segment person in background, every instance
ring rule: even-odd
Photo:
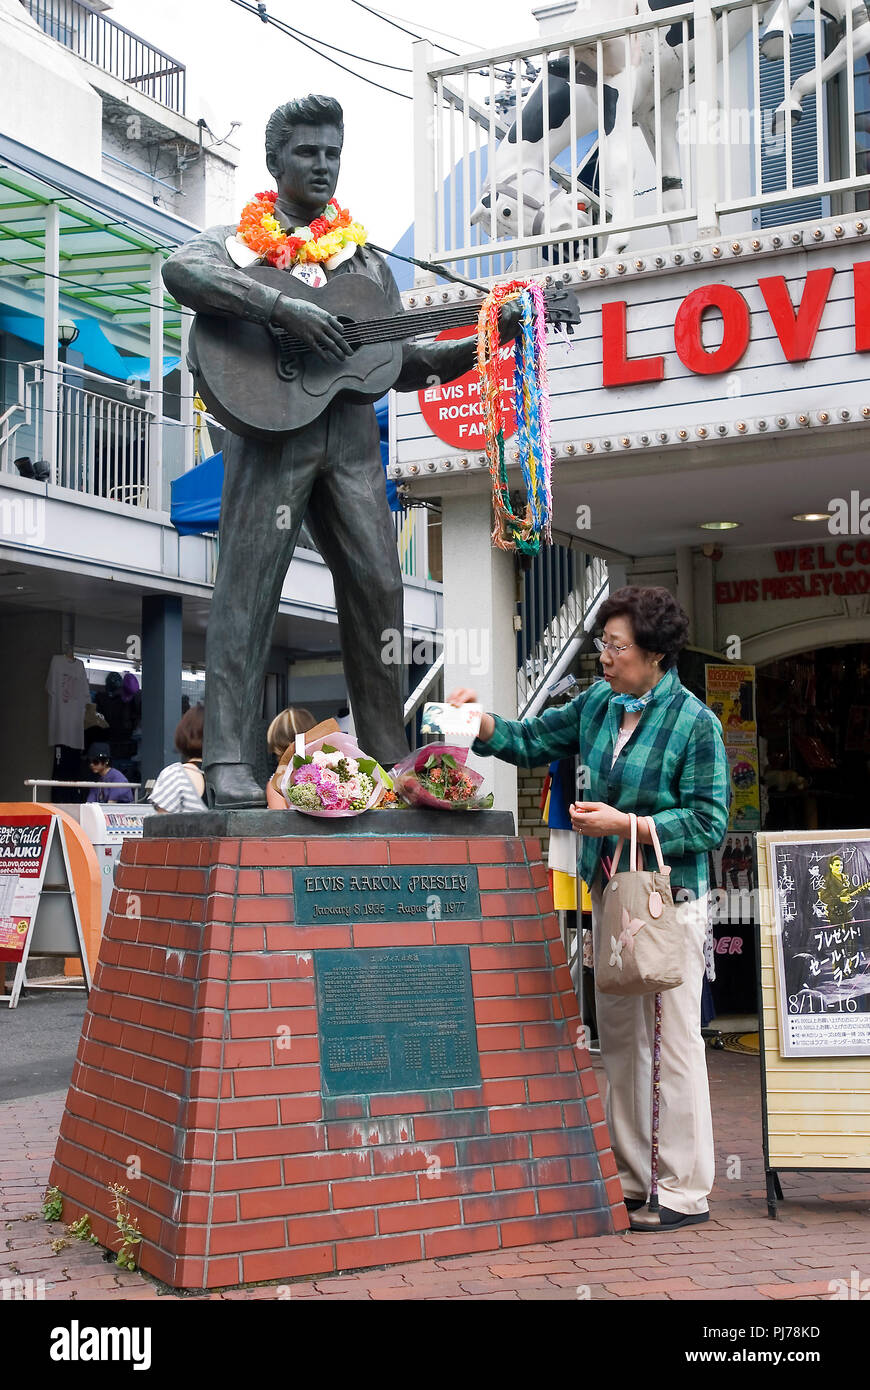
[[[111,757],[109,745],[104,742],[96,742],[91,745],[88,756],[92,776],[98,778],[103,785],[91,789],[87,797],[87,803],[100,802],[133,803],[133,791],[126,785],[112,786],[119,783],[124,784],[127,780],[121,772],[111,767]]]
[[[202,812],[205,808],[204,795],[205,785],[201,768],[204,719],[204,708],[201,703],[190,707],[182,717],[175,731],[174,743],[183,761],[167,765],[160,773],[148,799],[158,813]]]
[[[269,748],[277,763],[298,734],[302,734],[313,728],[317,721],[310,711],[303,707],[288,707],[273,719],[267,732],[267,740]],[[267,806],[272,809],[287,809],[285,798],[274,788],[271,777],[266,788]]]
[[[700,1011],[707,950],[708,853],[722,842],[728,823],[729,774],[720,721],[678,680],[677,659],[688,638],[688,618],[665,588],[628,586],[615,591],[598,610],[603,636],[596,641],[604,677],[567,704],[521,722],[484,713],[472,752],[529,768],[578,753],[585,770],[583,800],[570,806],[570,818],[580,837],[579,873],[590,889],[595,958],[601,959],[602,895],[618,837],[629,836],[629,811],[638,815],[638,840],[645,846],[653,843],[649,824],[653,821],[665,860],[671,867],[675,902],[684,902],[677,918],[686,935],[682,985],[662,993],[659,1211],[647,1207],[650,1179],[654,995],[627,997],[595,992],[598,1033],[608,1081],[607,1123],[633,1230],[666,1231],[709,1220],[708,1199],[715,1172],[711,1110]],[[477,700],[473,691],[459,689],[448,698],[455,705]]]

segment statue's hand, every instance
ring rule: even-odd
[[[519,330],[522,312],[520,300],[512,300],[502,306],[499,312],[499,327],[500,340],[503,345],[515,339]]]
[[[277,301],[271,315],[271,323],[296,335],[309,345],[318,355],[328,361],[342,361],[351,356],[353,350],[344,335],[341,321],[315,304],[294,299],[282,294]]]

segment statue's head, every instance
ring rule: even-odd
[[[290,101],[275,110],[267,122],[265,139],[267,169],[276,181],[281,199],[316,215],[336,192],[343,136],[343,110],[337,99],[320,95],[310,95],[304,98]]]

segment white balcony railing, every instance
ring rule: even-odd
[[[14,457],[28,456],[35,464],[47,457],[57,459],[53,475],[45,480],[72,491],[140,507],[160,508],[152,435],[157,420],[141,402],[148,394],[134,385],[129,386],[83,368],[60,365],[57,376],[47,372],[42,361],[19,364],[18,399],[0,421],[0,472],[14,472]],[[49,430],[55,437],[52,447],[46,436]],[[135,392],[135,400],[128,399],[127,392]],[[165,421],[171,427],[179,422]]]
[[[547,267],[642,246],[862,210],[868,206],[870,130],[870,13],[843,0],[699,0],[652,12],[642,0],[582,0],[562,31],[527,44],[437,61],[429,44],[417,44],[415,78],[417,252],[466,274],[488,276]]]

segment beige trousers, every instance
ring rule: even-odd
[[[701,1036],[700,1012],[707,910],[707,897],[680,906],[680,917],[685,920],[687,935],[686,969],[683,984],[662,994],[658,1189],[661,1206],[687,1215],[707,1211],[707,1198],[713,1184],[715,1169],[712,1123],[704,1041]],[[655,994],[627,998],[596,992],[598,1032],[608,1085],[605,1113],[625,1198],[647,1199],[649,1192],[651,1161],[652,1095]],[[596,960],[600,958],[601,878],[591,892],[593,942]]]

